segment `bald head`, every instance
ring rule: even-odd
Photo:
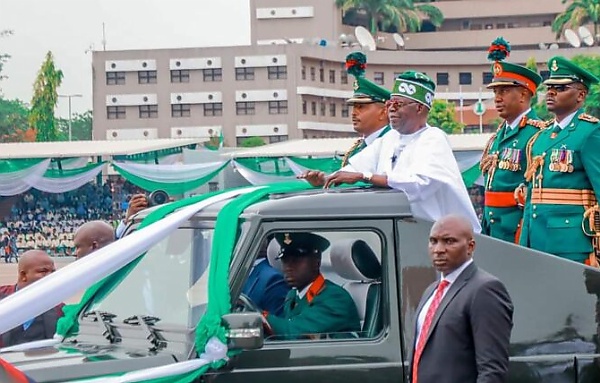
[[[82,258],[96,250],[101,248],[115,241],[115,237],[114,230],[111,225],[104,221],[97,220],[88,222],[79,227],[74,236],[74,243],[76,251],[76,258],[78,259]]]
[[[466,262],[471,259],[475,248],[474,234],[471,222],[465,217],[458,215],[449,215],[441,218],[433,224],[429,239],[429,253],[434,267],[443,274],[447,275],[461,266]]]
[[[17,287],[21,289],[55,271],[54,263],[51,257],[43,250],[30,250],[23,253],[20,258],[18,264],[18,276]]]

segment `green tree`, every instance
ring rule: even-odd
[[[464,128],[464,125],[457,121],[455,117],[456,113],[455,103],[436,99],[433,102],[428,118],[428,124],[438,127],[449,134],[461,133]]]
[[[377,33],[380,25],[384,29],[394,26],[400,32],[416,32],[420,30],[423,18],[428,18],[434,26],[440,27],[444,19],[442,12],[435,6],[427,4],[430,0],[425,0],[418,4],[411,0],[335,0],[336,6],[345,12],[349,10],[360,10],[366,13],[369,20],[368,27],[374,37]]]
[[[536,73],[538,73],[538,69],[537,64],[535,57],[530,57],[527,61],[525,67]],[[536,93],[532,96],[531,105],[537,105],[538,103],[538,94]]]
[[[62,84],[63,72],[56,68],[52,52],[49,51],[38,73],[34,86],[34,92],[31,103],[31,112],[29,118],[30,124],[37,132],[36,141],[57,141],[59,132],[54,112],[58,99],[58,87]]]
[[[3,68],[4,65],[11,56],[10,55],[6,53],[0,52],[0,81],[5,78],[6,78],[6,76],[2,74]],[[0,30],[0,38],[8,36],[14,33],[10,30]],[[1,87],[0,89],[0,97],[1,95]]]
[[[28,119],[29,113],[28,107],[21,100],[7,100],[0,98],[0,142],[20,142],[26,140],[24,136],[29,127]]]
[[[600,55],[578,55],[573,57],[571,61],[577,65],[595,75],[595,76],[600,78]],[[584,106],[587,113],[600,118],[600,84],[591,85]]]
[[[76,113],[72,118],[71,123],[72,139],[73,141],[88,140],[92,140],[92,123],[93,121],[92,110],[80,114]],[[67,141],[69,136],[68,131],[68,127],[69,123],[68,119],[58,119],[59,139],[61,141]]]
[[[242,147],[256,147],[265,145],[265,142],[263,138],[255,136],[251,137],[249,137],[243,140],[242,141],[240,145]]]
[[[600,20],[600,0],[576,0],[572,1],[562,0],[562,4],[570,3],[565,10],[565,11],[557,15],[552,25],[552,29],[556,34],[557,38],[568,28],[576,28],[591,22],[595,28],[593,34],[595,38],[598,37]]]

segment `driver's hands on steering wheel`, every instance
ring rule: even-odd
[[[266,334],[270,335],[274,334],[272,328],[266,318],[267,312],[259,308],[257,304],[247,295],[243,293],[241,293],[236,305],[236,309],[241,310],[237,312],[242,312],[246,311],[253,312],[262,313],[261,317],[264,330]]]

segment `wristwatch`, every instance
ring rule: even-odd
[[[363,172],[362,175],[363,180],[367,182],[371,182],[371,181],[373,177],[373,173],[371,172]]]

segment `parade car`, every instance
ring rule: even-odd
[[[412,216],[407,197],[402,193],[389,190],[354,188],[335,190],[310,190],[274,193],[243,206],[237,220],[222,216],[240,197],[215,202],[198,211],[147,252],[122,280],[99,299],[92,299],[79,316],[79,332],[58,344],[45,347],[0,352],[0,356],[39,382],[89,381],[176,364],[196,359],[203,350],[198,350],[195,329],[209,311],[215,288],[223,288],[230,300],[230,312],[224,315],[224,324],[229,330],[228,355],[221,364],[213,364],[202,374],[187,381],[206,382],[389,382],[408,382],[408,357],[413,338],[416,308],[425,289],[437,277],[426,252],[431,223]],[[511,295],[515,307],[508,383],[538,382],[595,383],[600,382],[600,271],[583,265],[477,234],[475,260],[478,266],[502,279]],[[311,232],[325,237],[332,245],[322,254],[322,271],[326,278],[344,287],[355,301],[361,321],[361,330],[351,335],[327,334],[280,340],[263,332],[259,309],[241,290],[264,242],[276,233]],[[219,225],[233,225],[236,239],[227,263],[225,283],[216,287],[210,284],[211,278],[218,278],[217,253],[212,247],[226,245],[224,237],[220,237]],[[144,232],[138,225],[162,207],[154,207],[137,214],[127,233]],[[278,268],[277,244],[272,242],[267,249],[269,263]]]

